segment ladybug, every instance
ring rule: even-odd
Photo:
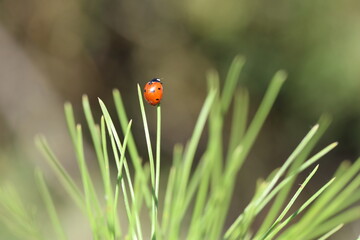
[[[156,78],[155,78],[146,83],[146,84],[144,88],[144,96],[147,102],[152,105],[155,106],[159,104],[162,98],[163,92],[163,87],[161,82],[160,79]]]

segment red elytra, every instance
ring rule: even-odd
[[[162,98],[163,94],[163,87],[161,82],[160,79],[156,78],[155,78],[145,84],[144,91],[144,96],[147,102],[152,105],[155,106],[159,104]]]

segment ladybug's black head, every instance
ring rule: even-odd
[[[150,81],[151,83],[156,82],[160,82],[160,79],[159,78],[155,78]]]

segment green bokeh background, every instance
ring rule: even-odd
[[[245,56],[247,61],[241,76],[240,85],[249,89],[251,98],[251,113],[255,111],[274,72],[279,69],[285,69],[289,76],[262,133],[245,166],[248,170],[240,176],[237,190],[245,195],[238,205],[234,204],[234,211],[241,209],[252,194],[256,178],[265,176],[276,166],[280,165],[298,142],[323,113],[331,115],[334,121],[320,145],[339,140],[339,147],[321,162],[319,184],[324,184],[341,160],[347,159],[354,160],[360,152],[360,2],[355,0],[302,1],[228,0],[223,1],[207,0],[178,1],[152,0],[145,1],[135,0],[28,0],[24,1],[0,0],[0,150],[0,180],[5,183],[31,178],[34,164],[46,169],[45,165],[33,144],[33,136],[38,133],[45,133],[69,171],[76,175],[74,159],[69,141],[65,131],[65,122],[61,111],[63,102],[67,100],[73,102],[79,121],[85,119],[81,113],[81,95],[87,92],[99,116],[96,97],[100,97],[113,109],[111,93],[112,88],[119,88],[124,98],[129,117],[134,119],[133,128],[139,147],[146,156],[142,126],[136,93],[136,83],[142,84],[155,77],[162,78],[165,90],[163,101],[163,161],[164,173],[171,159],[172,148],[175,143],[184,143],[190,136],[199,110],[206,94],[205,72],[212,68],[217,69],[223,78],[233,57],[237,54]],[[147,109],[152,133],[155,133],[155,110],[150,105]],[[357,234],[355,225],[346,229],[352,238]],[[50,184],[57,184],[49,171],[48,176]],[[70,219],[68,210],[63,210],[65,218]],[[339,234],[332,239],[347,239]],[[0,228],[0,236],[7,233]],[[89,146],[89,158],[91,163],[91,150]]]

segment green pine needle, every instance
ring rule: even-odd
[[[50,167],[67,194],[86,217],[94,240],[116,240],[120,239],[139,240],[152,239],[163,240],[178,240],[182,239],[201,240],[250,240],[327,239],[342,228],[346,224],[360,219],[360,209],[357,205],[360,201],[360,158],[352,164],[348,161],[341,164],[331,180],[321,179],[323,186],[302,202],[299,197],[305,187],[309,186],[320,165],[314,168],[300,185],[298,181],[302,173],[337,146],[337,142],[329,144],[317,152],[311,153],[330,123],[330,118],[325,114],[300,142],[283,164],[269,174],[265,180],[258,180],[252,198],[228,228],[226,224],[238,177],[244,170],[244,164],[257,139],[287,77],[284,71],[276,72],[253,119],[249,119],[250,97],[247,90],[241,86],[241,71],[245,63],[244,57],[235,56],[223,84],[217,71],[213,70],[208,72],[208,93],[200,112],[192,134],[185,146],[175,144],[172,163],[167,178],[161,177],[162,165],[162,114],[169,115],[171,110],[164,109],[163,113],[160,105],[149,107],[149,111],[156,111],[156,125],[152,126],[148,125],[142,92],[138,84],[137,88],[141,118],[144,130],[147,152],[147,157],[142,159],[145,149],[138,149],[136,140],[132,134],[132,121],[127,116],[125,106],[129,103],[123,102],[119,89],[112,92],[118,121],[114,121],[104,102],[98,99],[102,115],[97,124],[88,97],[84,94],[82,101],[84,113],[98,167],[99,174],[90,171],[89,164],[84,154],[85,150],[82,125],[77,124],[71,103],[65,103],[65,116],[81,180],[79,184],[69,173],[62,164],[63,159],[58,159],[43,136],[37,136],[35,142]],[[44,232],[42,226],[46,227],[34,211],[26,206],[21,193],[16,187],[0,186],[0,219],[18,239],[58,239],[62,240],[69,239],[63,226],[61,217],[58,213],[58,201],[51,193],[41,170],[36,170],[36,180],[44,207],[40,207],[40,211],[46,211],[52,228]],[[207,142],[204,152],[200,152],[199,144],[201,136],[207,131]],[[156,129],[155,147],[150,138],[150,129]],[[231,123],[227,128],[227,118],[231,114]],[[120,221],[122,215],[126,216],[127,223]],[[257,228],[254,222],[262,222]],[[116,168],[111,172],[112,162]],[[229,135],[224,131],[230,127]],[[230,137],[224,141],[224,136]],[[94,179],[97,174],[100,178]],[[295,188],[295,193],[290,195]]]

